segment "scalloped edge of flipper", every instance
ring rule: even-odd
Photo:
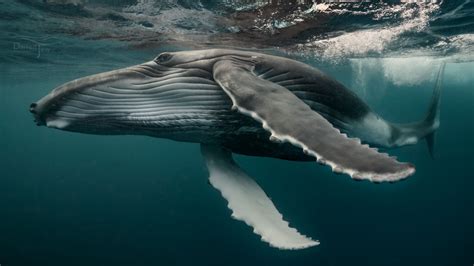
[[[407,178],[415,173],[415,166],[410,163],[405,163],[408,167],[406,170],[395,173],[387,174],[380,174],[372,172],[360,172],[355,169],[345,168],[340,166],[336,163],[325,159],[324,157],[308,147],[304,144],[291,136],[277,134],[274,130],[269,127],[267,122],[256,113],[235,104],[237,102],[233,97],[231,93],[227,92],[225,88],[221,86],[227,93],[233,102],[232,109],[251,117],[262,124],[262,127],[270,133],[270,141],[277,142],[288,142],[297,147],[301,148],[305,154],[315,157],[318,163],[330,166],[333,172],[338,173],[343,173],[348,175],[355,180],[367,180],[374,183],[389,182],[396,182]],[[360,144],[362,142],[357,138],[350,138],[345,134],[341,133],[339,129],[335,128],[339,133],[347,138],[355,141]],[[393,159],[388,154],[380,152],[366,144],[361,144],[372,150]]]
[[[260,236],[260,241],[267,243],[272,247],[284,250],[297,250],[304,249],[320,245],[320,240],[313,240],[312,238],[300,233],[297,229],[289,226],[289,222],[285,221],[280,212],[280,218],[284,224],[289,228],[287,229],[296,234],[298,234],[304,241],[300,243],[285,244],[281,244],[275,243],[271,237],[265,235],[265,233],[257,229],[255,224],[246,221],[244,215],[240,214],[233,210],[233,207],[229,199],[223,194],[225,193],[220,192],[221,195],[228,203],[226,207],[232,211],[231,216],[233,219],[244,222],[248,226],[252,227],[252,232]],[[212,186],[217,189],[214,184],[211,183]]]
[[[233,160],[230,152],[218,146],[201,144],[201,150],[209,172],[209,183],[220,192],[223,198],[227,200],[227,207],[232,211],[231,218],[242,221],[252,228],[254,233],[260,236],[262,241],[267,243],[272,247],[285,250],[294,250],[303,249],[319,245],[320,242],[304,235],[299,233],[295,228],[290,227],[288,222],[284,220],[282,215],[276,208],[270,199],[257,183],[240,168]]]

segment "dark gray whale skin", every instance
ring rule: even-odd
[[[374,146],[391,148],[415,143],[420,139],[432,133],[437,127],[437,116],[431,115],[432,121],[425,121],[403,125],[392,124],[379,117],[355,94],[337,81],[315,68],[292,59],[246,51],[219,49],[163,53],[152,61],[143,64],[90,76],[69,82],[56,88],[49,94],[30,106],[30,110],[34,115],[37,124],[74,132],[109,135],[118,134],[144,135],[180,141],[222,145],[235,153],[256,156],[261,156],[300,161],[314,161],[314,157],[308,156],[300,148],[287,143],[276,143],[269,140],[270,133],[262,128],[261,124],[249,117],[232,110],[232,101],[215,81],[213,75],[213,67],[218,61],[231,60],[241,63],[260,78],[277,84],[286,88],[329,121],[332,125],[348,135],[359,139]],[[430,108],[431,112],[436,112],[437,108]]]

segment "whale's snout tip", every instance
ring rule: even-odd
[[[34,102],[30,104],[30,108],[29,109],[30,113],[35,114],[38,112],[36,110],[37,104],[38,103]]]
[[[32,102],[34,103],[31,103],[29,109],[30,113],[32,113],[34,117],[34,122],[35,122],[37,126],[41,126],[46,124],[45,123],[41,116],[39,115],[38,104],[36,102]]]

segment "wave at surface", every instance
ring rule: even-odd
[[[416,55],[449,56],[455,61],[471,61],[474,48],[474,4],[472,0],[444,1],[437,3],[343,3],[317,4],[310,1],[269,1],[221,0],[213,1],[169,0],[165,1],[149,0],[99,0],[95,1],[75,0],[8,0],[0,3],[1,46],[14,46],[21,36],[46,36],[53,39],[59,36],[72,36],[87,40],[114,40],[134,48],[151,48],[171,44],[195,48],[217,46],[278,49],[282,51],[324,60],[335,61],[352,58]]]

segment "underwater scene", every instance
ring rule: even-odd
[[[39,265],[365,265],[474,266],[474,0],[413,1],[221,0],[1,0],[0,11],[0,266]]]

